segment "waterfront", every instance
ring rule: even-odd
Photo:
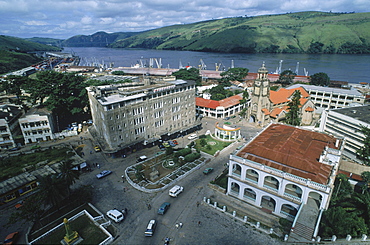
[[[184,66],[188,65],[198,67],[202,60],[206,65],[208,70],[215,70],[216,64],[220,65],[220,70],[230,68],[233,62],[235,67],[243,67],[248,68],[250,72],[256,72],[264,61],[269,72],[275,72],[279,66],[280,61],[283,60],[281,70],[289,70],[296,71],[297,61],[299,64],[298,75],[305,75],[304,68],[311,75],[320,72],[324,72],[333,80],[346,81],[351,83],[366,82],[370,82],[369,74],[367,74],[369,66],[370,55],[312,54],[241,54],[197,52],[187,51],[158,50],[138,49],[116,49],[96,47],[66,47],[63,52],[72,52],[81,58],[80,65],[87,65],[93,63],[107,64],[114,63],[114,67],[124,66],[129,67],[141,63],[149,65],[149,58],[154,58],[161,59],[162,67],[179,68],[180,62]]]

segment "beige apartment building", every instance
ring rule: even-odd
[[[140,82],[134,82],[103,86],[91,87],[87,88],[93,122],[92,134],[99,143],[105,152],[112,153],[129,148],[132,149],[153,145],[157,142],[189,133],[199,128],[201,123],[196,119],[195,98],[195,83],[191,81],[175,80],[171,81],[153,80],[147,78]]]

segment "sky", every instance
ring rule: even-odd
[[[310,11],[339,12],[370,12],[369,0],[139,0],[133,1],[119,0],[0,0],[0,35],[14,36],[23,38],[42,37],[66,39],[76,35],[90,35],[102,30],[108,33],[117,32],[133,32],[149,30],[176,24],[187,24],[207,20],[241,16],[254,16],[270,14],[282,14],[292,12]]]

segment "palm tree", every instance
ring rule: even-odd
[[[69,197],[70,193],[70,186],[72,186],[76,181],[76,179],[79,179],[79,175],[77,171],[71,169],[73,168],[71,161],[71,160],[68,161],[60,163],[59,168],[61,172],[60,176],[59,177],[63,182],[63,183],[66,187],[68,195]]]
[[[43,195],[45,204],[50,205],[59,209],[59,205],[60,203],[63,199],[65,195],[64,196],[63,189],[60,179],[58,179],[56,175],[48,175],[40,178],[39,181],[40,185],[39,186],[40,190],[38,191]]]

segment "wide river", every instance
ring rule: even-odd
[[[157,50],[141,49],[116,49],[96,47],[66,47],[63,52],[71,52],[80,57],[81,59],[80,65],[103,64],[114,63],[114,67],[129,67],[137,64],[150,65],[150,58],[155,58],[162,63],[162,67],[177,68],[188,65],[197,67],[203,62],[207,70],[216,70],[216,63],[222,70],[230,68],[231,66],[248,68],[250,72],[256,72],[264,61],[269,73],[274,73],[281,67],[281,71],[290,69],[294,72],[298,71],[298,75],[312,75],[319,72],[327,73],[331,80],[346,81],[351,83],[366,82],[370,82],[370,55],[328,54],[239,54],[184,51]],[[154,67],[157,67],[155,60]]]

